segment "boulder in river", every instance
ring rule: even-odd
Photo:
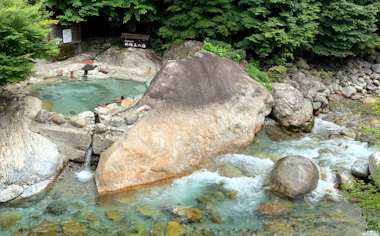
[[[138,185],[153,183],[159,180],[182,176],[203,168],[215,161],[215,157],[228,153],[239,151],[253,142],[256,133],[261,129],[265,116],[270,113],[273,103],[273,98],[266,88],[252,79],[233,61],[208,52],[201,51],[189,58],[166,63],[155,76],[144,96],[135,107],[136,111],[145,104],[152,108],[122,136],[112,146],[102,153],[95,175],[96,184],[99,193],[104,193]]]
[[[369,162],[368,160],[360,159],[356,161],[355,161],[353,165],[351,167],[351,172],[353,176],[361,178],[367,178],[369,175]]]
[[[38,109],[31,110],[30,102],[36,100],[26,97],[20,100],[15,99],[8,104],[9,110],[0,116],[0,140],[3,140],[0,144],[0,205],[3,203],[11,204],[26,203],[45,194],[47,189],[51,186],[55,179],[67,163],[67,158],[60,154],[57,147],[53,142],[42,136],[31,131],[28,126],[31,121],[41,109],[41,102]]]
[[[288,197],[293,198],[297,198],[302,197],[306,194],[312,191],[316,188],[318,184],[319,174],[318,170],[316,166],[312,161],[307,158],[302,156],[291,155],[283,158],[278,161],[275,165],[270,176],[271,183],[273,184],[272,188],[276,191],[281,193]]]
[[[288,84],[282,83],[274,83],[273,86],[273,95],[275,102],[272,113],[275,118],[286,132],[290,133],[305,132],[310,132],[314,123],[313,106],[309,99],[304,98],[301,92],[292,86]]]

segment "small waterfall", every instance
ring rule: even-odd
[[[91,157],[92,151],[92,147],[90,146],[86,153],[85,161],[84,163],[84,167],[82,171],[75,173],[77,179],[81,182],[86,182],[92,179],[93,178],[93,174],[90,169]]]

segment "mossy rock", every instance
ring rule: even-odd
[[[55,215],[60,215],[64,214],[67,210],[67,204],[65,202],[61,201],[54,201],[56,202],[51,202],[47,207],[45,211],[48,213]]]
[[[267,202],[261,203],[257,206],[257,210],[260,215],[269,216],[274,217],[283,215],[287,214],[292,210],[294,206],[292,202],[288,201],[279,201],[275,202]]]
[[[105,216],[109,219],[116,222],[120,222],[123,217],[121,213],[119,212],[121,211],[115,210],[108,210],[105,212]]]
[[[12,226],[21,218],[22,214],[18,212],[5,212],[1,214],[0,215],[0,229],[3,230],[8,228]]]
[[[60,223],[61,224],[64,235],[77,236],[82,236],[87,235],[87,230],[84,223],[78,221],[73,219],[69,219],[71,220],[66,220]]]
[[[219,175],[222,176],[230,178],[234,178],[241,177],[243,176],[242,172],[237,168],[233,166],[229,165],[223,165],[219,167],[218,170]]]
[[[161,214],[157,208],[153,205],[146,204],[138,206],[136,211],[142,216],[149,218],[158,218]]]
[[[172,221],[168,223],[167,228],[166,226],[165,236],[176,236],[185,235],[187,231],[186,230],[185,228],[181,226],[178,222]]]
[[[291,231],[291,226],[287,224],[274,221],[270,221],[272,222],[267,222],[263,225],[265,230],[272,233],[279,233],[283,234],[290,233]]]
[[[58,235],[57,230],[56,232],[57,226],[55,223],[50,222],[46,222],[32,227],[29,231],[28,236],[35,236],[52,235]]]

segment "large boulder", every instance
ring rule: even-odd
[[[40,107],[35,107],[42,103],[35,102],[35,98],[25,97],[20,100],[9,101],[7,109],[0,114],[0,150],[0,204],[12,204],[25,203],[40,197],[46,193],[47,189],[51,186],[55,179],[67,163],[67,159],[59,153],[57,146],[52,142],[44,137],[29,130],[28,126],[31,121],[31,117],[35,117]]]
[[[173,43],[170,49],[171,50],[166,51],[163,56],[163,61],[164,63],[170,60],[177,60],[186,58],[194,54],[200,50],[203,47],[204,43],[199,41],[191,40],[182,43],[178,45],[174,44]]]
[[[290,155],[283,158],[278,161],[275,165],[271,173],[270,178],[272,185],[273,190],[281,193],[288,197],[293,198],[299,198],[312,191],[316,188],[318,184],[319,174],[318,170],[315,164],[311,161],[305,157],[301,156]]]
[[[265,116],[270,113],[273,103],[273,99],[270,93],[260,84],[253,80],[235,63],[228,59],[219,57],[214,54],[202,51],[189,58],[166,63],[156,75],[144,96],[135,107],[136,111],[146,105],[152,108],[110,147],[101,155],[95,175],[96,184],[99,193],[103,193],[133,186],[152,183],[159,180],[181,176],[200,169],[215,161],[215,157],[225,153],[236,152],[253,142],[256,133],[261,129]]]
[[[162,63],[160,58],[153,50],[149,49],[141,49],[133,48],[121,49],[112,47],[104,52],[97,56],[94,65],[98,66],[100,71],[107,72],[107,77],[112,77],[120,79],[125,79],[129,80],[131,79],[139,81],[147,81],[151,80],[160,68]]]
[[[310,132],[314,123],[313,106],[309,99],[304,98],[301,92],[292,86],[284,83],[274,83],[273,86],[273,95],[275,102],[272,113],[274,117],[279,123],[285,131],[290,133],[305,132]]]

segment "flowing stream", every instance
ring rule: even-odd
[[[92,147],[90,146],[91,147],[87,150],[84,165],[83,170],[79,172],[75,173],[76,177],[77,178],[79,182],[86,182],[92,179],[93,179],[93,173],[90,168],[92,151]]]
[[[116,194],[97,197],[95,185],[92,176],[86,182],[76,173],[69,169],[64,172],[48,195],[42,200],[35,204],[25,208],[0,208],[0,230],[1,228],[1,216],[11,212],[19,216],[11,226],[0,231],[0,235],[27,235],[37,229],[41,229],[67,235],[165,235],[166,226],[169,221],[178,220],[171,212],[176,207],[196,207],[202,210],[203,216],[199,222],[185,222],[181,224],[189,234],[196,235],[207,235],[206,231],[218,236],[259,235],[378,235],[373,232],[365,232],[365,221],[356,205],[345,201],[339,191],[335,187],[335,174],[340,171],[349,170],[353,162],[360,158],[366,158],[375,151],[365,144],[343,136],[332,139],[328,138],[330,134],[337,134],[343,127],[317,117],[312,132],[300,138],[288,138],[282,141],[272,141],[263,130],[257,136],[257,141],[241,153],[224,155],[219,158],[215,167],[208,170],[201,170],[188,176],[134,190],[129,190]],[[272,194],[266,184],[267,176],[274,164],[275,158],[293,154],[305,156],[318,165],[321,178],[316,189],[303,199],[290,201],[291,210],[281,216],[273,217],[261,216],[256,210],[259,203],[271,201],[289,201]],[[223,165],[230,165],[238,168],[244,173],[243,177],[229,178],[219,175],[217,168]],[[91,157],[91,149],[86,154]]]

